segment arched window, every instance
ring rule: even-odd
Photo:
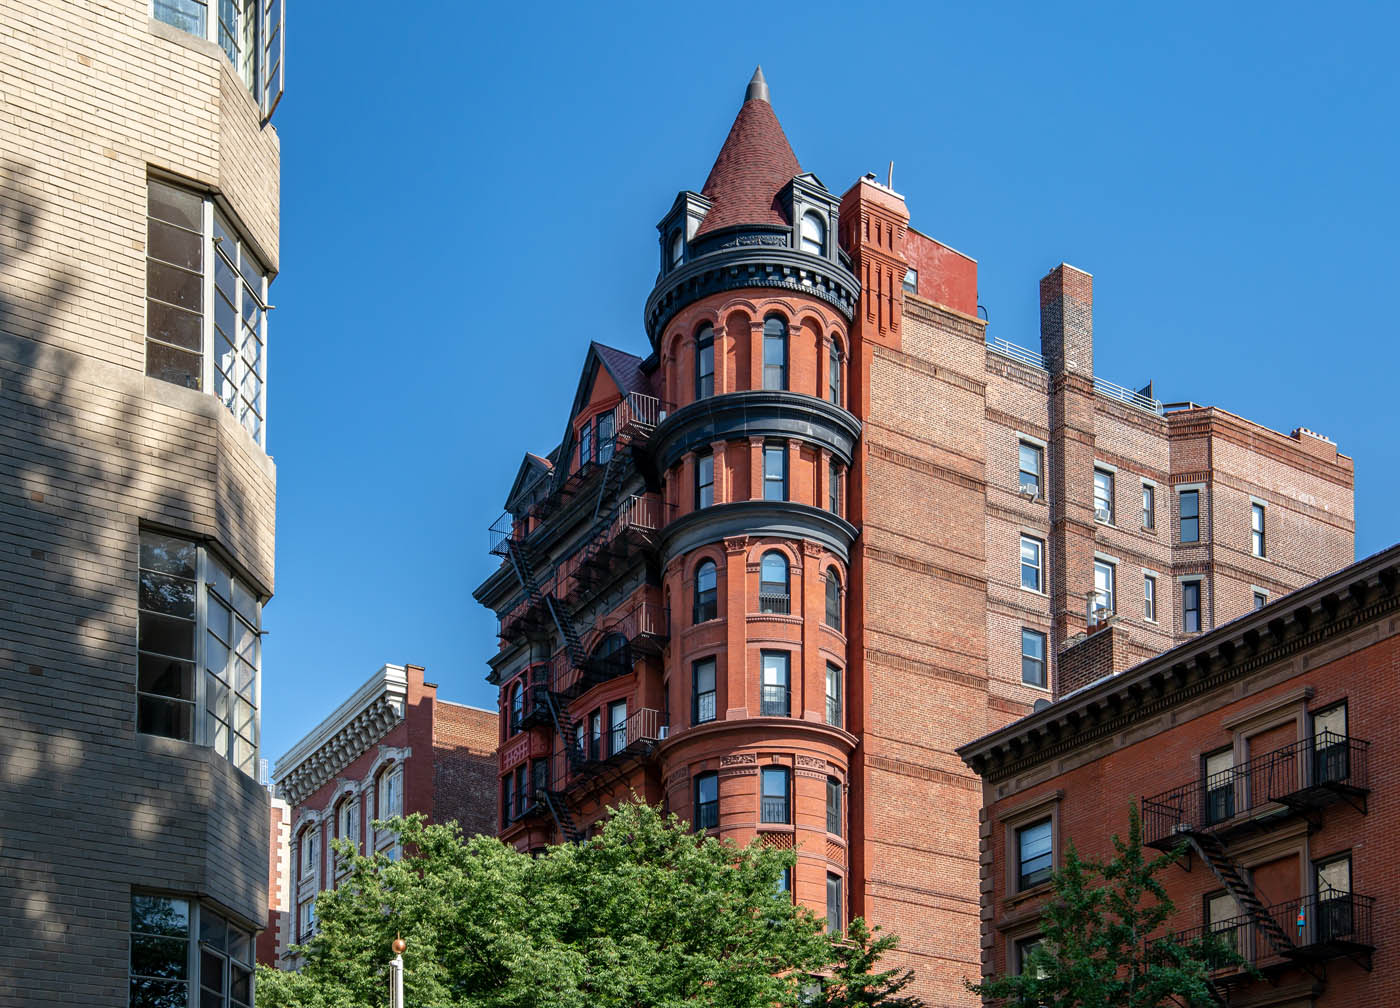
[[[835,567],[827,568],[825,591],[825,625],[840,631],[842,626],[841,587],[838,573]]]
[[[788,388],[787,373],[788,351],[788,333],[786,324],[782,318],[777,316],[769,316],[764,323],[763,352],[763,388],[769,390],[784,390]]]
[[[670,265],[672,269],[681,264],[684,252],[684,238],[681,230],[674,230],[671,236],[670,243]]]
[[[828,366],[829,372],[829,398],[832,403],[838,406],[842,405],[842,384],[841,355],[839,346],[833,341],[830,349]]]
[[[759,609],[760,613],[789,614],[791,607],[788,560],[782,552],[774,550],[763,554],[760,567],[760,605]]]
[[[314,824],[303,829],[300,835],[298,843],[299,853],[299,872],[298,879],[301,884],[310,883],[317,879],[319,871],[318,829]]]
[[[802,251],[811,253],[821,256],[825,256],[825,244],[826,226],[821,216],[813,211],[808,211],[802,216],[800,232],[800,247]]]
[[[610,633],[594,649],[589,660],[589,671],[597,682],[630,672],[632,668],[630,648],[626,637],[620,633]]]
[[[510,715],[510,730],[512,734],[520,731],[524,712],[524,690],[521,682],[516,682],[511,688]]]
[[[714,396],[714,330],[708,323],[701,326],[696,335],[696,347],[695,364],[696,386],[695,395],[697,400]]]
[[[704,560],[696,569],[695,573],[693,622],[697,624],[716,619],[718,615],[717,604],[717,569],[714,561]]]

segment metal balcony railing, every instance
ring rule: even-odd
[[[1363,797],[1369,790],[1368,762],[1369,742],[1327,731],[1274,750],[1238,766],[1142,799],[1145,842],[1158,847],[1172,847],[1184,833],[1217,831],[1236,818],[1271,805],[1297,809],[1316,807],[1337,798]]]
[[[692,825],[695,830],[713,830],[718,828],[718,801],[697,803],[695,810],[695,820]]]
[[[551,760],[550,788],[555,791],[565,791],[580,785],[604,770],[610,765],[627,757],[644,755],[665,736],[667,721],[663,713],[656,709],[646,708],[631,713],[621,725],[604,728],[596,741],[580,733],[564,741],[565,750],[554,754]]]
[[[761,686],[760,709],[761,716],[779,716],[786,717],[791,715],[791,692],[789,687],[777,685],[766,684]]]
[[[505,557],[507,553],[507,541],[514,536],[515,524],[514,516],[507,510],[488,527],[488,549],[490,554]]]
[[[791,615],[791,595],[787,593],[759,592],[759,613],[770,614]]]
[[[1189,946],[1211,933],[1225,946],[1206,962],[1214,971],[1238,969],[1226,953],[1231,951],[1249,964],[1258,966],[1292,960],[1317,960],[1368,953],[1374,949],[1374,897],[1329,891],[1276,904],[1265,909],[1266,924],[1272,922],[1287,936],[1288,944],[1280,952],[1266,939],[1260,920],[1249,913],[1172,933],[1169,937],[1178,945]],[[1148,944],[1159,944],[1159,939]]]
[[[658,398],[633,391],[627,394],[616,409],[616,431],[630,435],[649,434],[666,415]]]
[[[760,803],[760,822],[785,824],[791,822],[789,809],[790,803],[786,797],[762,797]]]

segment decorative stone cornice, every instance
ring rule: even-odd
[[[344,703],[277,761],[273,776],[277,795],[293,806],[299,805],[334,778],[355,760],[366,753],[405,717],[407,674],[402,666],[385,665],[367,681]]]

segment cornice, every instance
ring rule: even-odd
[[[744,439],[749,437],[796,439],[824,447],[849,467],[862,429],[860,422],[845,409],[818,397],[782,390],[746,390],[722,394],[695,401],[675,411],[658,425],[649,445],[659,471],[665,471],[687,452],[707,448],[715,441]]]
[[[1001,781],[1157,715],[1169,709],[1400,610],[1400,546],[1395,546],[1174,648],[1123,673],[1102,678],[1048,706],[956,750],[965,763],[989,781]]]
[[[703,546],[739,536],[770,536],[790,539],[815,541],[838,556],[843,563],[848,562],[850,549],[859,533],[856,527],[838,515],[812,506],[794,502],[754,500],[720,504],[690,512],[662,529],[659,547],[661,569],[665,569],[675,557]]]
[[[402,666],[385,665],[329,716],[277,761],[273,776],[278,796],[294,806],[303,802],[364,753],[405,717],[407,674]]]

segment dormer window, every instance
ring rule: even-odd
[[[815,212],[809,211],[802,216],[800,231],[800,247],[802,251],[811,253],[820,256],[825,256],[825,247],[826,227],[820,215]]]
[[[672,233],[670,240],[670,256],[669,260],[670,266],[673,269],[681,264],[684,252],[684,238],[683,234],[679,229]]]

